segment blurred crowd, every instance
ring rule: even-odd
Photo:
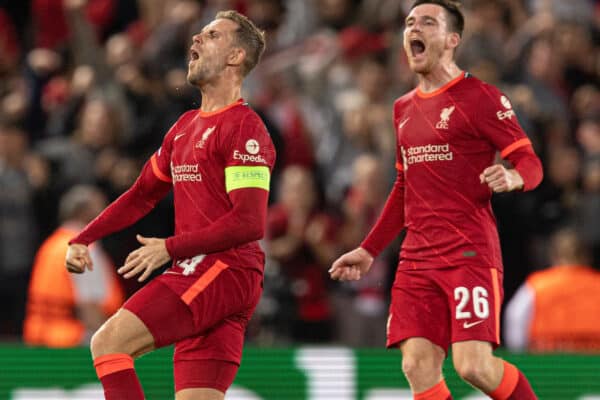
[[[62,196],[77,185],[93,186],[112,201],[132,184],[148,156],[159,147],[164,134],[181,113],[202,103],[199,93],[186,82],[188,50],[192,37],[221,9],[235,9],[248,15],[267,35],[267,50],[261,63],[245,82],[244,97],[263,118],[278,151],[272,187],[266,239],[262,242],[268,256],[264,294],[248,332],[248,341],[258,345],[284,345],[304,342],[372,346],[383,346],[389,293],[401,238],[377,259],[368,277],[355,283],[331,282],[326,271],[338,255],[358,245],[378,216],[395,176],[395,133],[391,118],[393,100],[416,86],[402,49],[403,22],[411,0],[40,0],[20,1],[0,0],[0,305],[0,335],[7,340],[20,340],[29,280],[37,248],[63,222],[58,212]],[[591,252],[590,264],[600,269],[600,1],[589,0],[463,0],[467,27],[457,56],[459,66],[504,91],[512,101],[518,117],[544,163],[545,180],[533,193],[495,195],[493,200],[503,247],[507,301],[530,273],[549,266],[549,237],[565,225],[574,229]],[[102,246],[118,266],[137,245],[134,233],[165,238],[173,232],[171,199],[167,199],[137,225],[104,240]],[[121,281],[127,296],[137,289],[137,282]]]

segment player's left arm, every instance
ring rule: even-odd
[[[528,148],[517,150],[506,157],[515,168],[507,168],[501,164],[495,164],[484,169],[480,176],[480,181],[487,184],[491,190],[497,193],[515,191],[526,191],[534,189],[541,182],[543,175],[541,162],[529,144]]]
[[[494,164],[484,169],[480,175],[480,182],[486,184],[493,192],[506,192],[518,190],[528,191],[538,186],[544,176],[541,162],[535,153],[531,142],[518,122],[516,115],[508,98],[492,85],[482,85],[483,100],[478,102],[479,109],[476,124],[479,132],[493,144],[500,152],[501,157],[511,162],[514,168],[509,169],[500,164]]]

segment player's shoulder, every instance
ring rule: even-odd
[[[416,89],[414,89],[410,91],[399,97],[394,101],[393,108],[394,117],[395,119],[398,115],[402,114],[402,110],[406,108],[412,101],[414,97],[416,94]]]
[[[394,110],[399,109],[405,106],[411,102],[413,98],[416,94],[416,89],[413,89],[399,97],[394,101]]]
[[[268,132],[262,119],[260,116],[248,103],[244,102],[232,110],[231,118],[227,117],[227,124],[232,128],[239,127],[242,134],[247,133],[251,133],[255,134],[261,132],[268,136]]]
[[[472,98],[480,101],[482,98],[482,96],[487,97],[492,97],[501,96],[502,94],[501,90],[494,85],[484,81],[469,73],[465,73],[465,78],[462,85],[457,85],[457,89],[462,91],[463,95],[472,97]]]
[[[198,113],[198,109],[192,109],[185,111],[179,118],[176,124],[180,124],[188,122],[194,118]]]
[[[191,109],[182,113],[172,126],[170,130],[174,130],[174,128],[180,128],[190,123],[193,119],[198,113],[198,109]]]

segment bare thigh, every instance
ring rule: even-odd
[[[494,356],[492,343],[474,340],[458,342],[452,343],[452,348],[453,362],[455,369],[461,378],[486,392],[492,392],[501,382],[504,370],[503,361],[499,358]]]
[[[107,320],[93,336],[91,346],[93,359],[107,354],[122,353],[128,354],[135,358],[154,349],[154,338],[142,321],[133,313],[121,307],[112,317]]]
[[[445,351],[439,346],[427,339],[420,337],[412,337],[401,342],[400,347],[403,356],[402,367],[404,373],[414,393],[420,393],[430,388],[442,380],[442,367],[445,357]]]

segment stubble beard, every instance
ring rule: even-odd
[[[203,83],[206,74],[205,71],[200,71],[194,70],[190,67],[188,71],[187,79],[190,84],[194,86],[198,86]]]
[[[189,83],[197,87],[201,86],[213,80],[221,74],[224,68],[214,64],[208,65],[204,64],[196,67],[197,68],[190,67],[188,71],[187,79]]]

